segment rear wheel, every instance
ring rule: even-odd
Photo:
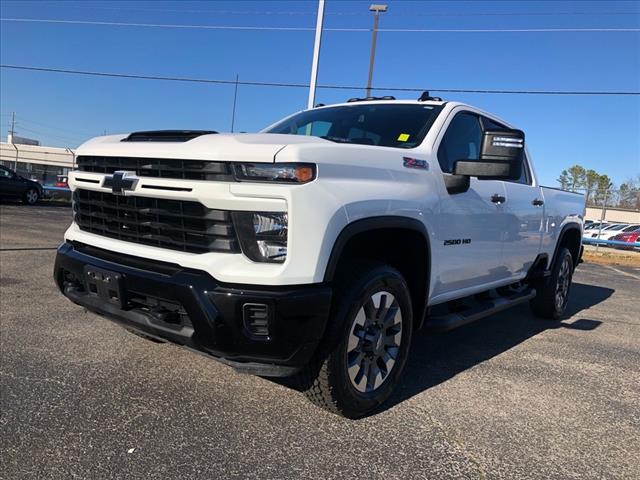
[[[400,273],[389,266],[377,264],[366,264],[352,270],[336,289],[337,295],[333,318],[329,327],[327,344],[317,359],[307,370],[303,376],[303,391],[312,402],[334,413],[351,418],[361,417],[369,413],[385,401],[392,392],[400,377],[407,359],[413,328],[413,315],[408,287]]]
[[[24,203],[28,204],[29,205],[33,205],[37,203],[39,199],[39,192],[34,188],[29,188],[24,194],[23,199]]]
[[[561,248],[559,252],[551,273],[546,283],[542,284],[536,286],[537,295],[530,303],[531,309],[536,316],[547,319],[557,320],[561,318],[565,311],[568,301],[574,266],[573,258],[570,252],[567,248]]]

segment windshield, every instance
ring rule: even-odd
[[[312,109],[297,114],[278,123],[262,133],[271,133],[315,136],[339,143],[348,143],[403,148],[414,148],[420,144],[442,109],[442,106],[414,104],[399,104],[365,104]]]

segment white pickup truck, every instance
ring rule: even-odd
[[[414,332],[421,326],[442,332],[528,300],[536,316],[557,320],[564,314],[574,269],[580,260],[584,203],[583,196],[539,186],[522,133],[490,114],[470,106],[434,98],[425,93],[416,102],[389,97],[357,99],[296,113],[256,134],[220,134],[208,131],[156,131],[99,137],[86,142],[77,150],[77,170],[69,175],[75,217],[57,254],[54,275],[58,287],[69,299],[144,336],[202,351],[242,371],[267,376],[295,377],[311,401],[351,419],[371,413],[390,395],[405,366]]]

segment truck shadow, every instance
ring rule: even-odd
[[[567,319],[561,322],[542,320],[533,316],[527,303],[444,334],[433,334],[423,329],[415,335],[409,359],[402,379],[389,401],[383,405],[382,410],[388,409],[430,388],[438,385],[466,370],[508,350],[547,329],[564,328],[586,331],[596,329],[602,322],[598,320],[581,319],[573,320],[576,314],[607,299],[614,293],[613,289],[578,283],[573,283],[570,302],[567,308]]]

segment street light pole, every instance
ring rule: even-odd
[[[11,127],[10,132],[11,140],[8,140],[8,143],[16,143],[14,142],[15,130],[15,112],[12,112],[12,116]]]
[[[374,12],[374,20],[372,32],[372,40],[371,45],[368,78],[366,93],[366,97],[371,97],[371,87],[372,81],[376,47],[377,39],[377,32],[379,23],[379,19],[380,13],[388,11],[388,6],[380,4],[372,4],[369,8],[370,11]]]
[[[316,27],[314,47],[310,83],[307,107],[307,109],[313,109],[315,102],[315,95],[318,71],[318,67],[322,32],[325,0],[318,0],[318,9]]]

